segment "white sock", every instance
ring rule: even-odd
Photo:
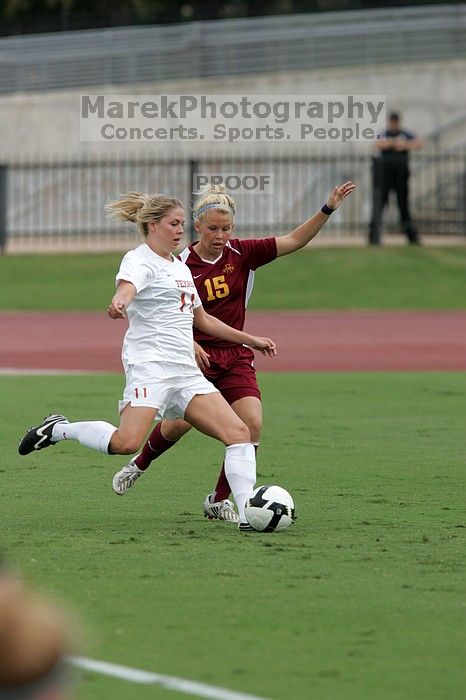
[[[238,510],[240,522],[246,522],[245,513],[245,505],[247,500],[253,492],[256,479],[256,463],[254,446],[250,443],[245,443],[231,445],[226,447],[225,456],[225,473],[235,500]]]
[[[71,439],[76,440],[82,445],[99,451],[109,455],[108,448],[112,435],[118,429],[106,421],[87,421],[85,422],[63,423],[55,424],[52,431],[51,441],[54,442]]]

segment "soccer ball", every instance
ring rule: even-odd
[[[293,497],[284,489],[275,485],[265,485],[256,489],[246,503],[245,509],[245,513],[248,523],[256,530],[264,532],[276,532],[284,530],[290,526],[296,518]]]

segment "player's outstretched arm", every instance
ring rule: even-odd
[[[277,257],[289,254],[297,250],[302,248],[314,238],[327,221],[331,213],[325,213],[320,210],[289,234],[276,238],[277,252]],[[350,180],[341,185],[334,187],[329,196],[326,203],[326,207],[330,210],[335,210],[341,205],[345,198],[351,194],[356,186]]]
[[[194,311],[194,324],[196,328],[209,335],[220,339],[240,344],[244,344],[265,354],[272,356],[277,355],[276,344],[270,339],[251,335],[242,331],[237,330],[229,326],[218,319],[206,313],[203,307],[199,306]]]

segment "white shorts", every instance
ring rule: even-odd
[[[187,407],[194,396],[213,393],[218,391],[204,376],[198,368],[187,365],[174,366],[158,362],[146,362],[139,365],[130,365],[125,367],[126,377],[126,384],[123,395],[123,399],[119,402],[119,413],[129,404],[133,406],[149,407],[157,409],[159,417],[172,419],[183,418]]]

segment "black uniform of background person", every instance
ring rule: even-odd
[[[373,157],[373,210],[369,233],[369,245],[380,245],[380,230],[383,210],[388,201],[390,191],[395,190],[403,230],[411,244],[419,244],[419,238],[410,215],[408,197],[409,163],[408,164],[409,151],[422,147],[422,140],[412,133],[400,128],[400,116],[396,113],[391,113],[388,120],[387,129],[379,135],[376,146],[380,152],[377,157]]]

